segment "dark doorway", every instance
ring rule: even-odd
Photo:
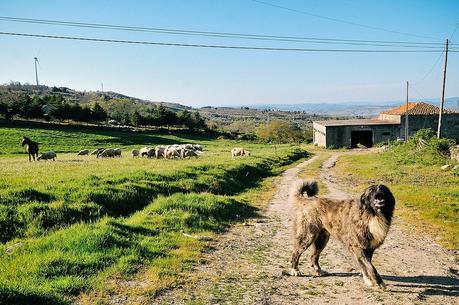
[[[351,134],[351,148],[355,148],[358,147],[357,144],[360,144],[368,148],[372,147],[373,145],[373,131],[371,130],[358,130],[356,131],[352,131]]]

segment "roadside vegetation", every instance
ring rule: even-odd
[[[359,186],[357,191],[361,191],[370,184],[381,183],[388,185],[393,191],[397,201],[396,213],[401,216],[409,224],[423,231],[428,231],[449,249],[459,249],[459,170],[442,170],[441,166],[447,164],[457,164],[448,158],[448,150],[453,141],[446,139],[436,139],[434,133],[429,130],[421,130],[405,144],[399,144],[393,143],[389,151],[377,154],[353,155],[342,156],[338,161],[334,170],[345,181],[351,185],[355,184]]]
[[[256,215],[258,209],[251,204],[264,196],[259,191],[281,168],[306,156],[306,152],[293,145],[278,145],[276,150],[266,145],[215,139],[202,136],[138,133],[79,127],[0,127],[0,150],[4,154],[0,161],[0,230],[1,234],[0,259],[0,304],[67,304],[73,301],[89,304],[105,303],[122,289],[124,293],[153,295],[180,282],[180,275],[183,270],[191,267],[205,246],[199,236],[210,238],[230,224]],[[201,158],[185,160],[143,159],[128,156],[129,148],[188,142],[202,144],[205,150]],[[22,149],[19,142],[24,134],[39,142],[41,151],[52,150],[59,151],[57,161],[28,162],[26,155],[19,155]],[[78,150],[85,148],[116,147],[123,148],[123,158],[97,159],[93,156],[75,156]],[[252,156],[231,160],[230,149],[235,146],[242,146],[251,150]],[[144,279],[136,289],[120,284],[132,279]]]

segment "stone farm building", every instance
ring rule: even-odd
[[[407,106],[405,105],[380,113],[378,117],[373,119],[335,120],[317,121],[313,122],[313,143],[321,147],[356,147],[359,143],[367,147],[373,146],[373,144],[389,140],[404,139],[405,135],[405,114]],[[408,123],[409,135],[413,134],[420,129],[430,128],[437,132],[439,107],[423,102],[410,102],[408,105]],[[450,110],[444,110],[442,121],[442,136],[459,141],[459,114]]]

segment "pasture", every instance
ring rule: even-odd
[[[154,294],[179,282],[181,270],[189,268],[203,249],[203,243],[198,239],[188,237],[182,233],[211,236],[221,231],[229,224],[257,214],[250,198],[258,197],[264,179],[277,173],[282,167],[306,156],[304,151],[289,145],[279,145],[276,150],[266,145],[213,139],[208,137],[163,133],[134,132],[83,127],[41,125],[37,126],[0,126],[0,169],[0,240],[0,303],[17,304],[66,304],[76,300],[86,304],[104,303],[110,295],[123,288],[119,283],[121,279],[142,278],[149,283],[140,293]],[[204,154],[198,158],[166,160],[162,159],[132,158],[129,153],[132,148],[173,143],[197,143],[204,146]],[[56,161],[29,162],[19,142],[24,134],[39,142],[41,152],[52,150],[58,152]],[[80,149],[93,149],[99,147],[120,147],[124,151],[121,158],[98,159],[94,156],[76,156]],[[231,158],[231,149],[241,146],[253,152],[250,157]]]

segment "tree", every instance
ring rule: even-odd
[[[274,120],[267,124],[259,127],[256,132],[257,136],[261,139],[267,142],[276,144],[287,143],[297,143],[303,140],[304,134],[300,128],[285,121],[281,120]]]
[[[8,104],[2,101],[0,101],[0,115],[4,117],[5,118],[9,118],[9,111],[8,111],[9,109]]]
[[[193,123],[191,117],[191,113],[187,110],[182,110],[184,111],[180,111],[177,116],[179,121],[181,125],[189,129],[192,129],[193,127]]]
[[[82,106],[77,120],[80,121],[84,122],[88,122],[92,121],[92,112],[90,108],[86,106],[83,107]]]
[[[28,98],[26,101],[26,104],[22,107],[21,112],[21,116],[25,118],[41,118],[44,116],[43,105],[44,107],[44,102],[40,97],[36,96],[35,95],[32,99]]]
[[[192,129],[204,129],[207,127],[205,121],[197,111],[193,112],[195,113],[192,113],[190,118],[191,120],[192,125]]]
[[[161,104],[160,104],[156,106],[155,107],[152,112],[152,117],[151,115],[153,125],[158,126],[173,126],[178,125],[180,124],[176,114],[172,111],[168,109]]]
[[[107,113],[103,107],[97,102],[96,102],[92,108],[91,111],[91,119],[98,122],[105,121],[107,118]]]
[[[130,113],[130,123],[135,126],[139,126],[142,125],[143,121],[143,118],[137,110],[135,110]]]

